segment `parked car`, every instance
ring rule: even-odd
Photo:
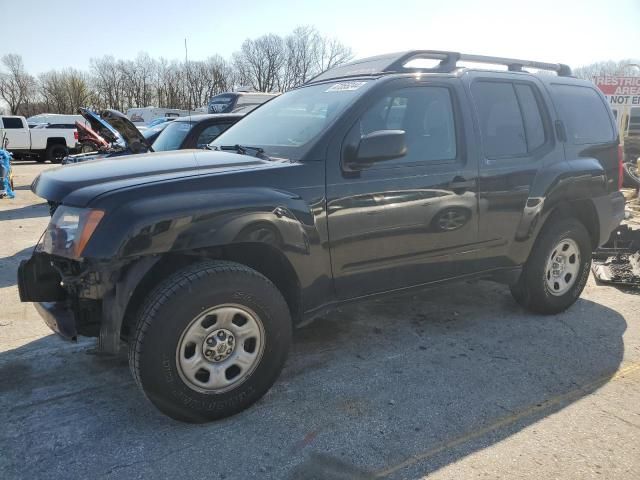
[[[168,126],[169,122],[161,122],[156,124],[141,131],[147,142],[147,143],[152,144],[157,138],[164,129]]]
[[[275,97],[280,94],[275,93],[251,92],[227,92],[215,96],[211,98],[208,104],[208,113],[212,114],[217,113],[234,113],[238,112],[247,113],[267,101]]]
[[[204,148],[229,127],[241,119],[244,114],[203,114],[186,117],[181,117],[176,119],[164,128],[153,143],[152,147],[154,151],[163,151],[189,149],[197,148],[200,149]]]
[[[42,163],[49,159],[52,163],[59,163],[70,152],[74,152],[78,136],[77,129],[64,126],[60,128],[30,128],[24,116],[0,116],[0,138],[6,134],[7,149],[13,153],[15,159],[32,158]]]
[[[89,153],[107,149],[110,148],[110,144],[88,126],[77,121],[75,124],[78,134],[77,148],[80,153]]]
[[[80,108],[81,113],[91,125],[93,131],[104,138],[108,142],[108,147],[103,147],[94,152],[84,154],[70,155],[63,160],[63,164],[81,163],[90,160],[102,158],[145,153],[152,151],[163,151],[196,148],[203,148],[228,127],[239,120],[243,116],[226,114],[214,115],[197,115],[182,118],[160,124],[141,132],[129,120],[126,116],[115,110],[106,110],[99,114],[88,109]]]
[[[96,162],[42,172],[31,187],[38,196],[61,203],[32,258],[20,264],[18,282],[21,301],[34,302],[46,323],[62,336],[97,335],[99,352],[117,353],[123,340],[128,344],[130,368],[136,381],[156,408],[176,419],[195,423],[230,416],[255,403],[274,383],[286,360],[292,329],[346,302],[369,299],[452,280],[487,277],[508,284],[516,301],[528,310],[555,315],[574,304],[588,279],[592,250],[605,243],[623,217],[624,199],[620,191],[621,163],[615,120],[603,96],[591,82],[575,79],[566,65],[435,51],[415,51],[370,58],[339,66],[266,103],[215,139],[207,151],[164,152]],[[506,65],[509,72],[462,68],[458,61]],[[433,68],[411,67],[415,59],[436,60]],[[549,70],[558,75],[533,75],[522,70],[526,67]],[[161,136],[171,128],[181,129],[182,119],[176,119]]]
[[[106,109],[99,113],[86,108],[80,108],[79,111],[90,126],[83,130],[83,136],[99,137],[104,141],[100,143],[96,137],[94,142],[98,148],[97,151],[66,156],[62,161],[63,165],[82,162],[107,157],[113,157],[134,154],[146,153],[150,151],[150,146],[141,132],[129,121],[127,117],[117,110]]]

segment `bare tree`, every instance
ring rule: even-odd
[[[336,39],[333,38],[323,37],[317,67],[318,73],[321,73],[349,61],[353,58],[353,54],[351,48],[346,46]]]
[[[47,110],[59,113],[76,113],[79,107],[88,106],[93,105],[94,95],[90,86],[88,77],[86,73],[71,68],[60,71],[53,70],[39,75],[40,94],[43,104]]]
[[[273,34],[269,34],[255,39],[247,39],[242,45],[241,50],[233,54],[233,61],[238,73],[240,81],[250,86],[256,91],[267,92],[274,91],[278,84],[279,76],[286,61],[284,50],[284,43],[281,37]]]
[[[1,63],[4,68],[5,72],[0,73],[0,96],[7,104],[11,114],[17,114],[22,106],[29,103],[30,98],[35,91],[35,80],[31,75],[26,72],[21,56],[14,54],[8,54],[1,57]]]
[[[66,113],[68,107],[66,86],[61,72],[54,70],[39,75],[39,87],[40,93],[48,111],[52,111],[58,113]]]
[[[165,59],[160,59],[158,66],[156,89],[156,96],[159,107],[168,108],[186,108],[187,104],[186,96],[185,79],[186,75],[182,64],[176,61],[169,62]]]
[[[4,99],[12,113],[20,112],[34,114],[44,111],[71,112],[84,105],[99,109],[112,108],[123,111],[133,107],[157,106],[167,108],[195,108],[205,105],[212,96],[242,86],[247,86],[257,91],[284,91],[304,83],[323,71],[352,59],[351,50],[337,40],[325,37],[314,26],[299,26],[284,38],[274,34],[246,40],[229,61],[215,54],[203,61],[182,62],[151,58],[147,53],[140,53],[134,60],[119,60],[110,55],[91,59],[89,73],[73,69],[50,71],[39,75],[37,81],[25,71],[21,57],[17,55],[6,55],[0,59],[0,99]]]
[[[573,70],[574,75],[579,78],[591,80],[596,76],[614,75],[629,76],[636,76],[640,74],[637,67],[632,66],[635,65],[640,65],[640,60],[626,59],[627,60],[615,61],[601,61],[577,68]]]
[[[66,70],[62,73],[62,77],[67,99],[67,108],[65,113],[76,113],[79,107],[89,106],[93,103],[92,100],[93,94],[90,87],[87,75],[83,72],[71,68]]]
[[[299,26],[292,33],[285,38],[286,60],[283,71],[280,77],[280,81],[279,90],[284,91],[301,84],[302,84],[318,73],[318,66],[323,40],[320,34],[314,27],[308,26]]]
[[[232,64],[226,61],[218,55],[214,55],[206,60],[205,64],[207,72],[207,77],[209,81],[208,88],[205,98],[205,103],[213,96],[217,94],[232,90],[236,81],[236,73]]]
[[[280,78],[282,91],[302,84],[319,74],[329,69],[349,61],[353,56],[350,48],[345,46],[337,40],[322,36],[313,26],[300,26],[285,38],[286,58],[286,63]]]
[[[97,106],[112,108],[120,110],[124,110],[124,94],[122,90],[123,82],[121,69],[119,68],[118,63],[113,56],[105,56],[99,59],[91,59],[90,63],[93,76],[93,85],[97,93]]]

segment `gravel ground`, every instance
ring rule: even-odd
[[[543,317],[526,313],[513,302],[506,287],[488,282],[468,282],[435,288],[423,293],[368,303],[339,310],[296,332],[293,349],[282,376],[268,394],[252,408],[232,418],[205,425],[183,425],[161,415],[142,397],[130,376],[125,355],[113,359],[95,355],[90,338],[73,345],[57,338],[44,326],[31,305],[18,302],[15,272],[20,259],[26,258],[49,219],[46,206],[27,187],[44,165],[25,163],[15,163],[17,198],[0,202],[0,478],[73,478],[342,479],[495,478],[640,479],[640,295],[590,282],[578,303],[562,315]]]

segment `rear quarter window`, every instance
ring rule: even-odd
[[[594,89],[584,86],[553,84],[554,101],[558,108],[560,116],[565,123],[569,142],[576,144],[590,144],[610,142],[614,140],[615,133],[608,113],[606,105],[600,96]]]

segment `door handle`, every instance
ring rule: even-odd
[[[461,177],[455,177],[448,185],[450,189],[454,191],[470,189],[476,186],[476,179],[466,180]]]

